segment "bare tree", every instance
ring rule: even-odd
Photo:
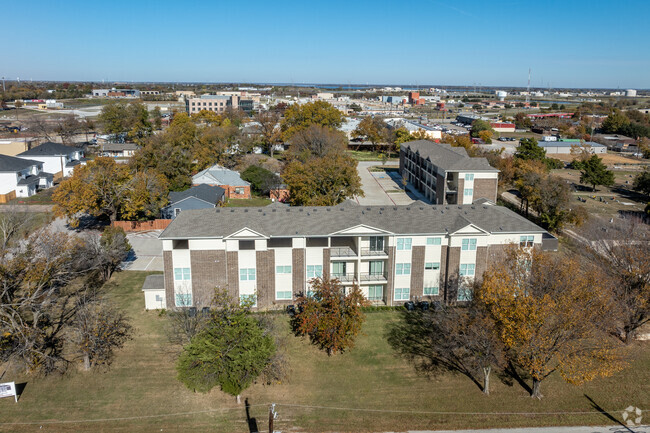
[[[0,215],[0,251],[5,251],[10,245],[14,241],[20,236],[31,223],[34,218],[34,214],[27,212],[19,212],[14,205],[10,205],[7,209],[3,209],[3,211]]]
[[[344,133],[340,131],[314,124],[306,128],[298,131],[290,138],[291,151],[294,155],[299,156],[306,154],[307,156],[322,157],[328,154],[343,152],[346,148],[348,140]]]
[[[273,157],[274,147],[277,144],[281,141],[281,132],[279,122],[281,117],[279,111],[260,111],[255,115],[254,120],[260,124],[261,143],[264,152]]]

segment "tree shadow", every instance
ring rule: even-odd
[[[517,382],[524,390],[530,394],[532,394],[532,388],[528,384],[523,376],[512,363],[508,363],[503,370],[503,375],[498,377],[509,386],[512,386],[514,382],[513,381]],[[510,380],[506,379],[509,378]]]
[[[245,400],[246,413],[246,417],[249,430],[249,433],[257,433],[259,432],[256,418],[251,417],[250,414],[250,408],[251,406],[247,397]]]
[[[583,395],[590,403],[592,407],[611,421],[615,423],[623,428],[623,430],[616,430],[620,431],[632,433],[636,433],[634,431],[624,424],[618,419],[609,413],[597,403],[593,399],[584,393]]]

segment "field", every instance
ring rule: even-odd
[[[610,169],[615,166],[630,166],[634,169],[639,169],[650,164],[647,159],[636,158],[618,153],[607,153],[598,155],[602,160],[604,164],[608,166]],[[572,162],[575,158],[575,156],[570,154],[548,154],[548,157],[558,159],[565,162]]]
[[[345,354],[328,357],[304,340],[289,336],[288,355],[291,371],[288,382],[272,386],[254,385],[242,394],[242,399],[249,399],[249,420],[243,403],[238,406],[233,398],[215,389],[208,394],[193,393],[176,380],[174,368],[175,354],[165,338],[166,317],[154,311],[146,312],[140,287],[147,273],[130,271],[116,274],[107,287],[111,295],[129,314],[136,329],[136,337],[119,353],[108,371],[89,373],[74,371],[63,377],[24,378],[5,375],[3,381],[27,382],[17,405],[11,398],[0,399],[0,432],[69,432],[73,431],[118,432],[190,431],[197,432],[248,432],[249,421],[262,430],[267,430],[268,404],[276,402],[279,415],[274,428],[284,431],[402,431],[413,429],[485,428],[503,426],[591,425],[613,424],[612,418],[620,419],[621,410],[631,405],[647,408],[650,403],[650,349],[647,343],[637,343],[628,349],[629,368],[609,378],[596,380],[583,386],[568,385],[556,374],[544,382],[542,390],[546,397],[540,401],[531,399],[519,384],[507,385],[493,375],[492,396],[486,397],[466,378],[448,374],[432,379],[418,376],[410,365],[395,357],[384,339],[385,325],[398,317],[398,313],[387,311],[370,313],[356,347]],[[277,315],[285,328],[288,334],[287,316]]]

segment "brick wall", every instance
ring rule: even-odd
[[[455,303],[457,299],[458,280],[459,274],[460,257],[461,247],[450,247],[448,250],[448,254],[446,270],[445,286],[446,294],[445,299],[446,303]]]
[[[323,275],[324,279],[328,280],[330,277],[330,263],[331,251],[329,248],[325,248],[324,250],[323,248]]]
[[[267,309],[272,307],[275,302],[288,304],[292,301],[275,301],[275,250],[269,250],[267,251],[256,251],[256,258],[257,292],[257,301],[258,309]]]
[[[477,200],[481,198],[485,198],[492,201],[496,203],[497,197],[497,191],[498,179],[474,179],[474,187],[473,200]]]
[[[192,283],[193,305],[199,307],[209,304],[213,297],[215,288],[226,288],[227,283],[226,272],[226,252],[222,250],[191,250],[190,255],[192,274]]]
[[[229,295],[233,297],[234,299],[239,300],[239,277],[238,256],[238,252],[235,251],[231,252],[227,252],[226,260],[227,262],[226,276],[227,276],[227,287]]]
[[[300,249],[293,249],[292,254],[292,263],[293,277],[292,275],[293,290],[294,298],[299,292],[304,294],[305,290],[305,248]]]
[[[164,283],[166,299],[166,303],[167,309],[171,309],[175,307],[174,292],[173,268],[172,251],[163,251],[164,278]]]
[[[484,272],[487,270],[488,258],[488,246],[484,247],[477,247],[476,254],[475,280],[481,280]]]
[[[394,293],[394,287],[395,257],[396,247],[392,246],[393,247],[388,247],[388,256],[386,274],[387,272],[387,280],[385,298],[386,296],[386,305],[393,305]]]
[[[439,285],[439,296],[435,299],[440,299],[444,301],[446,299],[446,295],[447,291],[446,286],[447,264],[448,248],[445,244],[441,248],[441,260],[440,279],[438,283]]]
[[[425,246],[414,246],[412,249],[412,265],[411,263],[410,291],[411,299],[415,299],[415,297],[423,297],[424,266],[425,264]]]

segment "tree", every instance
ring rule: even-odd
[[[83,129],[82,123],[77,120],[74,115],[66,115],[59,119],[56,123],[55,128],[55,132],[60,135],[61,139],[63,143],[69,143],[72,137],[78,133]]]
[[[104,364],[110,366],[115,350],[123,347],[124,343],[132,338],[133,330],[125,313],[117,308],[105,299],[88,299],[81,297],[77,302],[74,319],[71,325],[71,336],[74,343],[83,360],[84,369],[89,371],[92,367]]]
[[[250,182],[253,189],[259,193],[264,194],[268,193],[271,189],[276,188],[281,184],[281,179],[275,174],[270,171],[258,166],[252,165],[242,172],[241,176],[243,180]]]
[[[630,125],[630,119],[620,110],[616,109],[613,113],[609,114],[602,124],[603,132],[610,133],[617,133],[621,132]]]
[[[346,149],[348,140],[344,133],[340,131],[318,125],[313,124],[294,133],[289,141],[291,145],[290,149],[291,155],[304,161],[310,157],[323,157],[329,154],[341,153]]]
[[[318,158],[312,158],[304,162],[295,160],[287,164],[283,173],[283,179],[290,192],[290,201],[291,205],[314,206],[333,206],[354,195],[363,196],[363,191],[361,187],[361,181],[356,168],[357,162],[347,154],[336,154]]]
[[[592,157],[583,163],[581,171],[580,182],[587,184],[592,185],[594,192],[597,185],[610,186],[614,184],[614,173],[607,169],[606,165],[602,163],[602,159],[596,155],[592,155]]]
[[[490,374],[493,368],[499,366],[503,361],[503,347],[496,335],[493,322],[473,303],[467,308],[459,308],[449,307],[434,311],[403,311],[399,320],[388,325],[388,342],[397,353],[415,365],[416,369],[424,374],[431,375],[450,371],[465,375],[477,385],[485,394],[489,395]]]
[[[267,369],[276,350],[273,339],[250,312],[249,305],[236,305],[231,302],[222,309],[218,305],[205,330],[196,335],[184,349],[177,362],[178,379],[189,388],[208,393],[213,387],[219,385],[222,391],[237,397],[237,402],[240,403],[240,394],[258,377]]]
[[[546,175],[530,186],[536,189],[531,205],[538,215],[542,226],[551,231],[560,231],[566,223],[582,224],[587,215],[581,206],[576,206],[571,204],[572,195],[569,187],[564,180],[556,176]]]
[[[159,106],[156,106],[153,110],[151,115],[153,122],[153,129],[158,130],[162,129],[162,115],[161,110]]]
[[[638,191],[646,195],[650,195],[650,169],[646,168],[643,172],[640,173],[635,177],[633,186],[634,190]]]
[[[356,336],[360,333],[365,316],[361,308],[368,303],[357,285],[347,290],[335,279],[316,278],[310,281],[313,296],[300,296],[296,301],[297,311],[291,320],[292,329],[297,336],[308,336],[312,344],[327,352],[328,356],[353,348]]]
[[[84,213],[97,217],[106,217],[112,222],[121,217],[139,220],[155,217],[167,203],[168,188],[166,179],[153,171],[131,172],[128,166],[116,163],[112,158],[99,157],[84,166],[77,167],[70,178],[63,181],[54,193],[52,198],[56,205],[55,212],[68,217],[71,225],[76,226],[79,222],[79,214]]]
[[[603,376],[609,376],[621,369],[623,364],[618,357],[616,347],[603,333],[603,319],[612,312],[607,299],[603,276],[595,269],[585,269],[579,261],[572,258],[558,257],[536,250],[528,251],[511,246],[501,260],[497,260],[484,274],[482,282],[475,295],[478,303],[484,308],[495,324],[497,335],[506,350],[506,357],[512,367],[511,372],[521,369],[532,378],[531,397],[541,398],[541,383],[556,370],[568,383],[578,384]]]
[[[475,138],[478,138],[481,131],[490,131],[494,134],[494,131],[491,126],[490,123],[484,120],[480,119],[477,119],[472,122],[471,132],[471,136]]]
[[[544,149],[540,146],[538,144],[537,140],[533,138],[525,138],[521,140],[520,139],[520,143],[515,154],[515,158],[526,160],[538,160],[542,161],[546,158],[546,154]]]
[[[152,127],[149,118],[149,114],[144,104],[138,101],[128,102],[120,100],[113,100],[104,106],[98,117],[106,133],[116,135],[125,134],[129,139],[139,141],[152,133]]]
[[[254,120],[260,124],[260,143],[262,146],[263,152],[266,153],[272,157],[274,152],[275,145],[281,142],[281,134],[279,125],[280,117],[280,113],[277,111],[261,111],[255,115]]]
[[[89,251],[88,256],[93,258],[93,266],[99,274],[103,282],[108,281],[112,275],[127,258],[131,250],[131,246],[123,229],[120,227],[107,226],[104,230],[101,235],[92,234],[86,237],[85,241]]]
[[[281,129],[284,139],[288,141],[299,130],[304,129],[313,124],[332,129],[336,129],[340,127],[343,121],[343,114],[336,108],[330,104],[324,101],[314,101],[303,105],[297,104],[292,105],[286,109],[281,125]]]
[[[372,143],[374,149],[383,140],[385,136],[384,130],[386,129],[386,124],[381,120],[377,118],[373,118],[372,116],[367,116],[361,120],[361,121],[355,130],[352,131],[352,138],[361,138]]]
[[[522,112],[518,112],[515,116],[515,125],[517,129],[528,129],[532,127],[532,123],[530,119],[526,114]]]
[[[484,141],[487,145],[492,143],[493,132],[490,130],[483,130],[478,133],[479,138]]]
[[[19,100],[15,100],[14,103],[14,107],[17,109],[22,107],[23,105],[23,101]]]

